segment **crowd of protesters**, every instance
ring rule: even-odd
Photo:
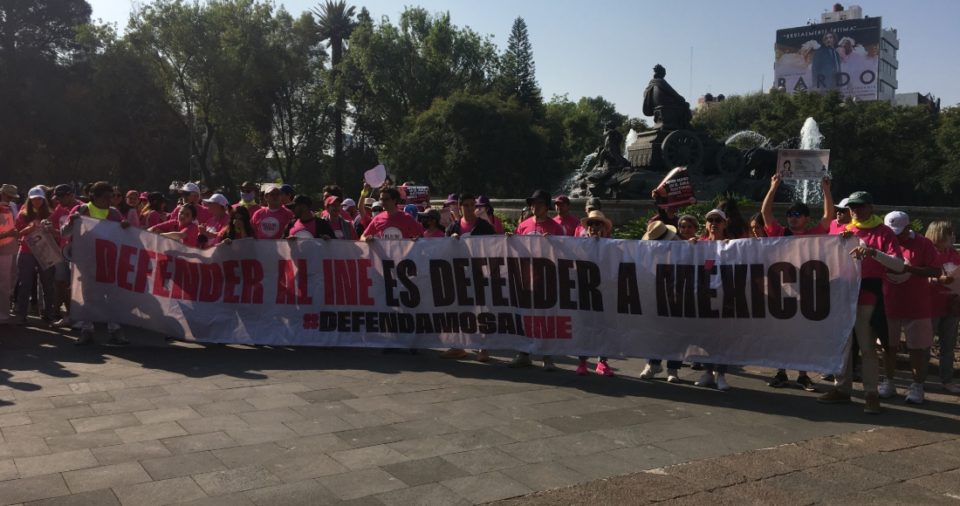
[[[326,186],[319,201],[297,193],[290,184],[243,182],[236,201],[191,182],[181,186],[175,203],[162,192],[125,191],[102,181],[85,186],[80,193],[72,185],[34,186],[23,197],[17,187],[5,183],[0,190],[0,300],[12,300],[13,312],[0,311],[0,324],[26,325],[31,303],[50,326],[80,329],[79,346],[93,343],[94,324],[70,320],[70,239],[76,216],[119,222],[124,227],[139,227],[197,248],[211,248],[241,240],[295,240],[303,238],[361,241],[505,234],[504,226],[486,195],[450,194],[439,209],[407,203],[402,188],[388,182],[376,190],[366,185],[357,200],[345,197],[338,185]],[[798,201],[787,209],[783,225],[774,212],[773,202],[782,181],[775,175],[759,212],[745,221],[734,199],[722,201],[705,215],[703,228],[695,216],[677,214],[671,206],[658,206],[642,240],[698,242],[770,237],[794,237],[800,241],[815,235],[842,234],[860,239],[850,254],[862,263],[862,276],[851,346],[843,372],[833,379],[833,386],[817,399],[825,403],[849,403],[855,373],[862,379],[866,413],[879,413],[879,399],[898,395],[893,381],[897,353],[904,335],[913,380],[905,394],[905,402],[922,404],[934,337],[939,337],[939,382],[945,391],[960,394],[960,384],[953,382],[954,353],[960,316],[958,297],[945,286],[954,282],[950,274],[960,263],[953,224],[937,220],[928,226],[924,235],[912,229],[910,217],[898,210],[878,217],[871,194],[860,190],[834,204],[829,178],[822,179],[823,217],[815,222],[807,205]],[[527,201],[521,220],[512,234],[609,238],[614,225],[603,213],[599,199],[588,199],[582,220],[572,211],[570,199],[538,189]],[[45,269],[31,251],[32,239],[40,230],[53,236],[64,253],[64,260]],[[702,371],[694,385],[729,390],[725,375],[730,364],[693,363],[691,368]],[[768,384],[772,387],[795,385],[813,392],[816,386],[807,371],[798,371],[793,383],[785,370],[779,370]],[[441,353],[441,358],[490,361],[489,351],[452,348]],[[639,377],[651,380],[663,372],[661,359],[652,356]],[[681,361],[670,361],[666,364],[666,382],[680,383]],[[128,344],[119,325],[109,322],[110,343],[118,345]],[[507,364],[511,367],[533,366],[531,355],[519,353]],[[604,357],[598,358],[595,373],[611,377],[615,373]],[[581,356],[575,374],[588,375],[588,357]],[[551,356],[543,356],[542,367],[549,372],[557,368]],[[878,354],[882,350],[883,375]]]

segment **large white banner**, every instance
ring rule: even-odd
[[[837,236],[687,243],[528,236],[493,236],[456,239],[380,240],[370,243],[333,240],[262,241],[242,240],[202,251],[135,228],[122,229],[115,223],[83,218],[73,243],[73,318],[77,320],[114,321],[196,341],[290,345],[397,347],[452,347],[515,350],[556,355],[633,356],[732,364],[752,364],[818,371],[839,371],[847,338],[853,324],[859,283],[859,265],[847,253],[855,244]]]

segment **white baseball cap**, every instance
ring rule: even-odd
[[[180,191],[184,192],[195,193],[200,193],[201,191],[200,187],[195,183],[189,182],[184,184]]]
[[[849,198],[843,198],[840,202],[835,205],[835,208],[846,209],[850,206],[848,206],[849,202]]]
[[[352,199],[351,198],[347,198],[342,201],[342,206],[340,206],[344,209],[348,209],[356,207],[356,202]]]
[[[203,199],[203,203],[211,203],[220,205],[225,208],[229,207],[229,202],[227,198],[223,195],[219,193],[214,193],[211,197],[207,199]]]
[[[884,224],[893,230],[895,234],[900,235],[910,224],[910,218],[905,212],[899,211],[892,211],[885,216],[884,220]]]
[[[709,218],[711,216],[718,216],[725,221],[729,219],[728,218],[725,212],[719,209],[711,209],[705,216],[705,218]]]
[[[43,187],[39,186],[35,186],[28,191],[28,199],[37,198],[41,198],[46,199],[46,193]]]
[[[261,190],[264,195],[268,194],[274,191],[280,191],[280,186],[274,183],[266,183],[261,186]]]

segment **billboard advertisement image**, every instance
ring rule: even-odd
[[[856,98],[860,100],[876,100],[878,96],[881,28],[881,18],[872,18],[848,20],[778,30],[776,34],[774,71],[776,86],[784,89],[791,94],[799,91],[826,92],[837,90],[846,98]]]

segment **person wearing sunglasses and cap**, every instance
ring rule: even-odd
[[[706,235],[701,239],[696,238],[689,239],[689,243],[695,243],[700,240],[711,241],[724,241],[737,238],[731,236],[727,230],[729,221],[725,212],[720,209],[713,209],[705,215],[706,225]],[[726,364],[703,363],[704,371],[701,376],[694,384],[703,387],[715,387],[719,390],[724,391],[731,389],[729,385],[726,381],[725,377],[728,367]]]
[[[836,204],[834,210],[835,218],[830,222],[829,231],[830,236],[842,233],[851,220],[851,214],[848,205],[848,198],[843,198],[840,202]]]
[[[220,239],[220,233],[230,224],[230,205],[228,200],[222,193],[215,193],[203,201],[209,211],[209,219],[200,225],[199,234],[207,238],[204,247],[211,247],[216,246]]]
[[[248,214],[252,216],[261,207],[258,202],[258,186],[254,183],[250,181],[245,181],[241,184],[240,191],[240,200],[232,205],[233,209],[240,207],[246,207],[248,210]]]
[[[794,202],[786,212],[787,229],[783,227],[776,219],[773,212],[773,208],[775,196],[781,184],[780,175],[774,174],[771,179],[770,187],[763,201],[761,208],[761,214],[764,225],[764,231],[767,237],[802,236],[828,235],[834,213],[834,202],[831,191],[831,180],[827,177],[822,178],[820,184],[823,196],[823,215],[820,221],[814,226],[810,228],[810,209],[804,202]],[[768,383],[769,387],[780,388],[790,385],[786,370],[780,368],[775,375]],[[796,384],[805,390],[811,392],[816,390],[813,381],[805,371],[798,371]]]
[[[888,270],[897,273],[903,271],[903,255],[895,233],[874,212],[872,195],[864,191],[856,191],[848,197],[847,204],[851,214],[851,221],[845,228],[841,235],[858,239],[859,245],[850,251],[851,256],[861,261],[861,280],[853,334],[850,339],[856,339],[859,346],[861,361],[861,375],[864,392],[864,412],[870,414],[880,414],[879,390],[879,364],[875,347],[877,336],[886,337],[888,333],[884,308],[883,284]],[[852,354],[848,352],[843,370],[837,377],[836,386],[816,399],[821,403],[830,404],[850,403],[853,379]]]
[[[496,216],[490,198],[484,195],[479,195],[476,200],[476,213],[479,218],[483,219],[491,224],[495,233],[501,236],[505,231],[502,220]]]
[[[206,223],[210,218],[208,209],[203,205],[202,200],[201,189],[199,185],[189,181],[180,188],[181,199],[181,203],[170,213],[171,219],[176,219],[180,214],[180,206],[184,204],[194,204],[196,212],[195,221],[199,224]]]
[[[603,238],[610,238],[613,226],[611,221],[599,210],[594,210],[589,212],[587,217],[582,219],[580,224],[579,229],[583,231],[583,237],[590,237],[596,240]],[[595,372],[600,375],[610,377],[615,375],[612,368],[608,364],[607,357],[599,357]],[[584,376],[588,374],[587,356],[578,356],[578,365],[574,373],[580,376]]]

